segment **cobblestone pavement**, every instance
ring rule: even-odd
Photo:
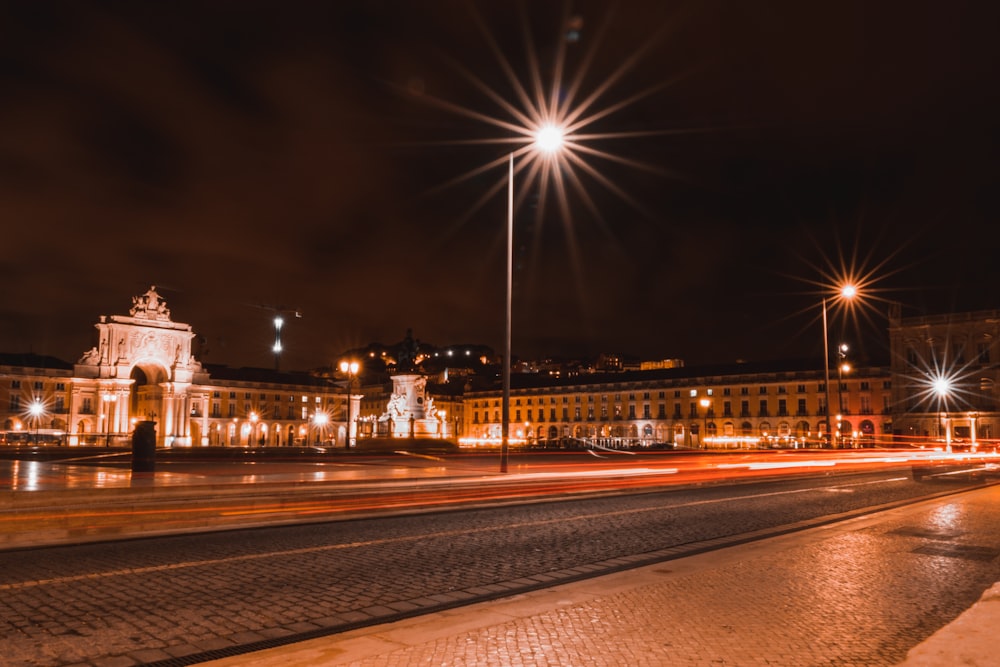
[[[213,667],[299,665],[369,667],[557,665],[630,666],[745,666],[894,665],[951,618],[935,619],[934,610],[948,597],[952,579],[961,571],[978,567],[1000,581],[1000,487],[992,487],[824,527],[496,601],[211,663]],[[921,665],[950,665],[959,653],[948,653],[946,643],[943,661]]]

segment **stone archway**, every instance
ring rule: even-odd
[[[93,380],[74,391],[69,422],[74,423],[97,411],[97,432],[120,436],[130,431],[134,420],[152,420],[157,422],[157,445],[191,445],[191,386],[196,380],[204,382],[208,375],[192,354],[192,340],[195,336],[190,325],[173,322],[166,304],[153,286],[144,294],[133,298],[129,315],[101,316],[98,324],[98,344],[87,351],[74,367],[74,376]],[[198,432],[204,432],[208,424],[204,422]]]

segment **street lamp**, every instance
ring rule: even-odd
[[[508,162],[507,231],[506,266],[505,328],[502,367],[501,444],[501,457],[500,472],[505,473],[508,469],[510,422],[509,412],[510,394],[512,307],[513,236],[514,204],[514,163],[515,153],[510,152]],[[534,134],[534,142],[532,147],[538,154],[553,155],[559,152],[564,142],[564,128],[551,124],[547,124],[540,127]]]
[[[251,422],[251,430],[250,432],[248,446],[255,446],[257,438],[257,425],[258,417],[257,412],[253,411],[249,414],[249,418]]]
[[[846,355],[849,348],[846,343],[841,343],[838,347],[838,379],[837,394],[838,402],[837,425],[837,436],[840,447],[844,444],[841,436],[842,432],[842,425],[843,413],[846,412],[843,404],[842,387],[844,374],[850,371],[850,365],[846,361]]]
[[[951,381],[948,377],[942,376],[935,378],[932,382],[932,388],[935,394],[938,396],[939,406],[945,408],[940,413],[940,418],[939,425],[943,421],[945,429],[945,434],[946,452],[952,453],[951,438],[951,428],[947,410],[947,405],[952,387]]]
[[[826,409],[824,414],[825,428],[825,435],[827,439],[831,438],[830,405],[830,392],[829,388],[830,378],[829,362],[830,358],[828,339],[827,297],[824,297],[822,301],[822,312],[824,355],[824,367],[825,373],[824,380]],[[836,298],[843,301],[850,301],[857,296],[857,287],[852,284],[846,284],[842,286],[837,294]]]
[[[351,390],[354,378],[358,372],[359,366],[358,362],[354,361],[350,362],[346,361],[341,361],[339,367],[342,373],[346,373],[348,377],[347,396],[347,422],[346,445],[347,450],[351,447],[351,428],[352,424],[351,419]]]
[[[703,410],[703,430],[700,439],[700,444],[703,449],[707,449],[707,444],[705,437],[707,434],[707,427],[708,411],[712,401],[706,397],[700,399],[699,403]]]
[[[37,398],[35,398],[29,407],[29,412],[33,419],[35,428],[35,436],[34,441],[36,446],[38,445],[39,437],[39,424],[44,411],[44,404]]]
[[[316,430],[321,434],[329,420],[329,416],[326,412],[317,409],[313,417],[313,424]]]
[[[283,318],[280,314],[275,316],[273,322],[275,330],[275,341],[273,345],[272,350],[275,356],[275,369],[276,371],[280,370],[280,356],[283,349],[280,336],[282,327],[284,322]]]

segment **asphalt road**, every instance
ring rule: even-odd
[[[25,550],[0,553],[0,635],[3,643],[2,666],[126,665],[141,664],[183,665],[422,613],[686,555],[825,522],[938,493],[954,493],[976,482],[917,483],[901,472],[877,472],[691,488],[426,514]],[[998,577],[992,561],[972,561],[958,570],[920,575],[948,577],[947,583],[914,580],[913,587],[932,587],[939,592],[932,610],[904,609],[899,624],[946,622],[966,608]],[[877,628],[889,635],[900,628]]]

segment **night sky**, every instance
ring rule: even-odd
[[[270,366],[273,307],[302,312],[284,327],[284,369],[325,365],[344,350],[376,341],[392,344],[412,328],[414,337],[431,344],[480,343],[502,348],[506,225],[506,157],[517,134],[484,119],[514,120],[500,99],[521,106],[505,66],[531,91],[534,70],[548,92],[558,71],[557,98],[591,102],[580,142],[600,154],[578,152],[564,213],[551,189],[517,174],[514,356],[628,354],[647,359],[682,358],[690,364],[822,356],[821,287],[845,267],[869,276],[868,305],[856,319],[834,310],[830,332],[875,359],[885,352],[887,300],[900,301],[906,315],[1000,308],[1000,276],[997,3],[856,1],[502,2],[24,2],[0,4],[0,278],[0,351],[48,353],[73,362],[88,348],[98,315],[127,314],[132,298],[155,283],[177,321],[191,323],[203,341],[202,362]]]

